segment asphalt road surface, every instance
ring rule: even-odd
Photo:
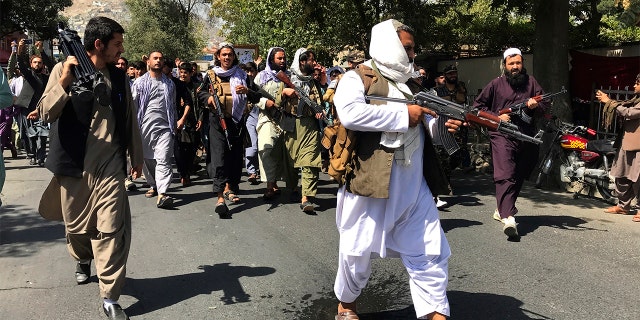
[[[335,225],[335,194],[337,186],[321,174],[317,215],[305,215],[285,192],[270,204],[261,199],[265,184],[254,186],[242,182],[241,204],[230,206],[234,218],[222,221],[215,213],[210,181],[202,176],[194,180],[194,185],[186,188],[174,184],[169,193],[177,199],[174,210],[157,209],[154,200],[144,198],[144,188],[130,194],[133,222],[133,237],[127,272],[127,281],[120,303],[132,319],[333,319],[337,303],[332,289],[337,265],[338,235]],[[527,182],[518,201],[520,242],[507,241],[500,224],[491,218],[495,205],[494,188],[489,174],[455,172],[452,181],[456,196],[442,197],[451,204],[439,214],[453,253],[450,261],[448,295],[451,306],[451,319],[634,319],[640,319],[640,223],[631,222],[631,216],[603,214],[606,203],[590,197],[575,199],[570,194],[535,189]],[[75,264],[66,249],[63,224],[42,219],[36,211],[40,197],[51,176],[47,169],[29,166],[26,159],[6,159],[7,173],[0,210],[0,319],[103,319],[95,269],[90,284],[76,286],[74,276]],[[409,291],[406,271],[398,259],[379,259],[373,261],[373,274],[359,301],[360,319],[416,319]]]

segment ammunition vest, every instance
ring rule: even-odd
[[[232,89],[229,81],[224,82],[213,70],[208,70],[207,72],[213,88],[217,91],[215,92],[209,92],[212,94],[217,94],[223,110],[222,111],[225,117],[230,118],[232,115],[233,102]]]

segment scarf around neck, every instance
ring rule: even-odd
[[[225,70],[218,66],[214,67],[213,70],[219,77],[230,77],[230,87],[232,95],[233,104],[232,109],[232,118],[235,123],[240,123],[242,119],[243,114],[247,104],[247,98],[246,94],[237,94],[235,88],[239,85],[247,86],[246,80],[247,76],[245,72],[237,65],[234,65],[231,69]]]
[[[152,80],[150,76],[150,72],[147,72],[133,83],[132,90],[134,97],[134,101],[138,104],[137,118],[139,125],[142,126],[143,121],[147,106],[150,99],[151,92]],[[173,133],[176,125],[175,116],[175,106],[176,94],[175,85],[171,79],[164,74],[162,74],[160,81],[165,85],[164,96],[164,102],[167,113],[170,128]]]
[[[413,72],[413,63],[410,62],[406,52],[399,38],[392,19],[376,24],[372,29],[371,42],[369,52],[372,59],[364,62],[364,64],[370,67],[376,66],[379,71],[389,82],[389,92],[388,96],[397,98],[406,99],[405,93],[411,95],[411,92],[405,84],[410,78]],[[420,147],[419,130],[419,126],[414,127],[409,127],[407,131],[403,133],[397,132],[383,132],[381,136],[380,144],[386,147],[396,149],[394,157],[398,163],[407,166],[411,164],[411,155]],[[391,84],[395,82],[395,86]]]

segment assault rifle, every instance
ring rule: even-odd
[[[69,29],[65,29],[63,23],[58,23],[59,43],[62,50],[65,56],[75,56],[79,64],[72,68],[76,80],[71,87],[71,91],[81,99],[87,101],[94,97],[100,105],[107,106],[111,104],[111,95],[110,90],[104,81],[104,75],[96,69],[83,46],[80,38],[77,32]]]
[[[298,109],[297,113],[299,116],[303,114],[303,108],[305,105],[310,107],[314,113],[322,113],[322,120],[328,125],[330,125],[324,113],[324,108],[311,99],[307,93],[297,86],[293,84],[287,74],[281,70],[275,76],[281,81],[288,87],[294,89],[300,99],[300,101],[298,105]]]
[[[521,102],[513,105],[507,108],[500,110],[499,113],[500,115],[509,113],[510,114],[522,114],[523,110],[527,107],[527,103],[529,99]],[[531,98],[539,102],[545,99],[558,95],[568,92],[563,86],[560,91],[553,93],[549,93],[532,97]]]
[[[541,138],[544,130],[541,130],[533,137],[527,135],[520,132],[518,127],[511,123],[500,120],[498,116],[476,109],[470,111],[458,104],[426,92],[419,92],[413,96],[413,100],[376,96],[365,96],[365,100],[375,100],[397,102],[407,104],[414,104],[429,108],[438,115],[481,126],[493,131],[497,131],[506,135],[522,141],[538,144],[542,143]],[[458,147],[454,137],[447,129],[444,125],[438,125],[439,135],[444,146],[450,154],[457,151]]]
[[[214,107],[214,112],[218,115],[220,125],[223,130],[227,144],[230,151],[232,148],[232,144],[230,143],[228,130],[224,116],[223,108],[218,96],[217,91],[213,84],[211,79],[209,79],[209,91],[213,97],[215,106]]]
[[[275,120],[282,130],[289,132],[295,132],[295,120],[294,116],[289,113],[285,112],[281,110],[280,106],[274,105],[271,109],[271,114],[273,119]],[[258,92],[264,97],[275,102],[276,101],[275,97],[274,97],[265,90],[263,88],[259,88]]]

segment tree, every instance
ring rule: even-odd
[[[148,54],[152,51],[161,51],[168,58],[179,57],[185,59],[193,59],[201,55],[201,50],[205,45],[205,39],[202,21],[196,12],[197,7],[207,2],[203,0],[124,0],[134,19],[126,26],[125,41],[125,49],[129,57],[141,57]]]
[[[58,21],[67,21],[58,13],[64,9],[72,5],[72,0],[31,0],[27,1],[11,0],[0,0],[0,38],[17,31],[30,31],[35,32],[41,39],[49,39],[57,35],[57,30],[56,26]]]

